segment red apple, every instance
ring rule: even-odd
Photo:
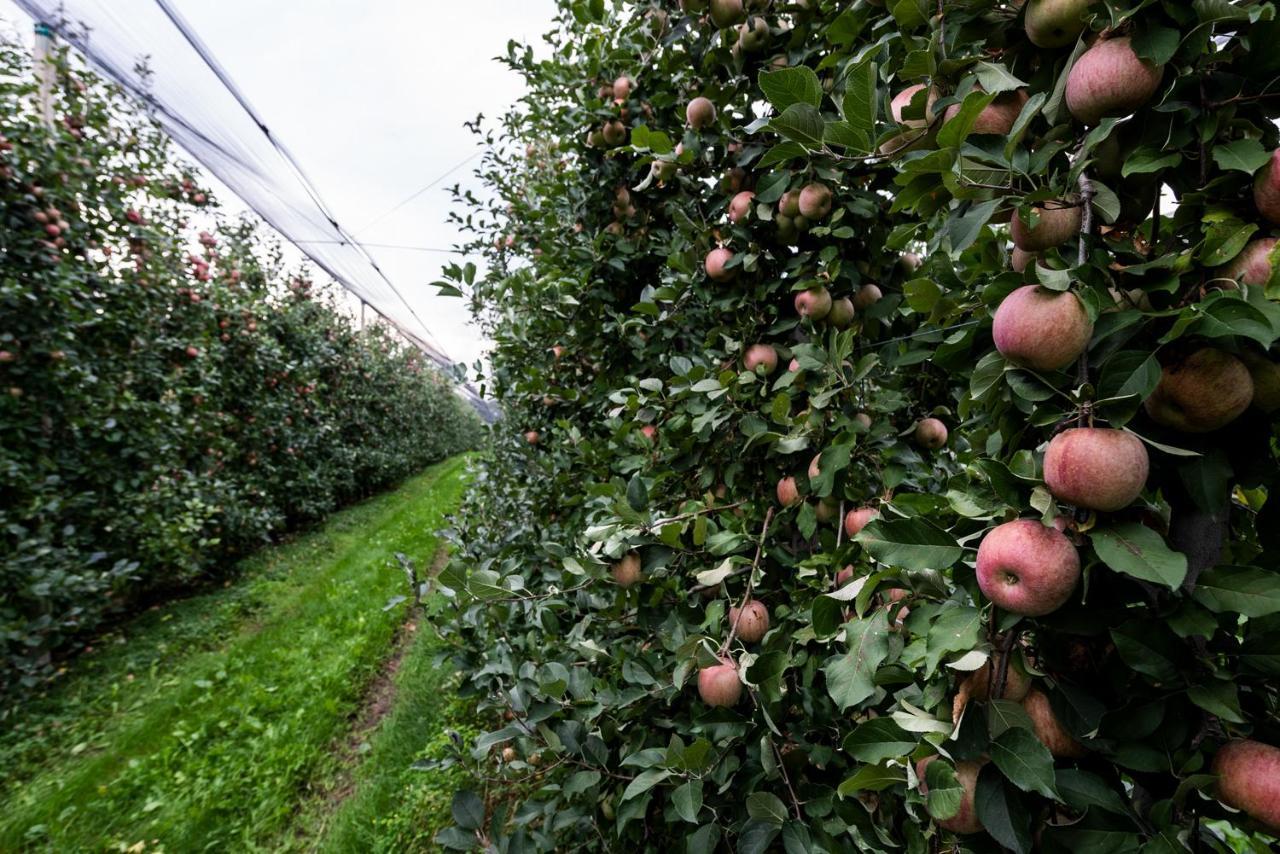
[[[1145,484],[1149,473],[1149,456],[1143,441],[1131,432],[1105,428],[1071,428],[1060,433],[1051,440],[1046,451],[1044,463],[1044,478],[1049,491],[1060,501],[1080,507],[1112,513],[1127,506],[1137,498]]]
[[[1128,36],[1098,41],[1078,58],[1069,73],[1065,93],[1067,107],[1074,117],[1086,125],[1097,125],[1104,117],[1128,115],[1147,103],[1157,91],[1163,77],[1163,67],[1139,58]]]
[[[864,285],[857,291],[852,300],[854,308],[860,311],[864,311],[880,300],[883,296],[881,289],[875,284],[869,283]]]
[[[1229,742],[1218,750],[1213,760],[1212,771],[1218,775],[1217,796],[1224,804],[1244,812],[1273,831],[1280,834],[1280,748],[1252,740],[1235,740]]]
[[[1009,134],[1029,97],[1025,90],[1018,90],[998,94],[990,104],[980,112],[973,125],[971,133],[1005,136]],[[948,122],[958,114],[962,105],[958,103],[948,107],[944,114],[944,123]]]
[[[731,261],[734,256],[733,252],[728,248],[720,247],[710,251],[706,257],[704,266],[708,277],[717,282],[726,282],[732,280],[737,275],[737,268],[727,268],[727,264]]]
[[[778,363],[777,351],[772,346],[765,344],[755,344],[746,349],[743,360],[745,369],[752,372],[757,372],[757,368],[763,368],[763,373],[767,375],[772,373],[776,370]]]
[[[931,450],[935,450],[944,446],[948,439],[948,432],[944,423],[938,419],[930,417],[923,419],[917,423],[914,435],[916,443],[922,447]]]
[[[1078,359],[1087,347],[1093,332],[1093,325],[1081,301],[1072,292],[1055,292],[1033,285],[1017,288],[1003,300],[994,315],[992,335],[998,351],[1012,363],[1038,371],[1054,371],[1065,367]]]
[[[1277,243],[1277,238],[1261,238],[1250,241],[1235,259],[1222,269],[1223,276],[1251,286],[1263,286],[1269,281],[1272,270],[1270,256]],[[1280,216],[1280,190],[1277,190],[1277,215]]]
[[[534,430],[529,430],[523,436],[528,444],[535,445],[539,443],[540,439],[540,435],[538,431]]]
[[[739,607],[730,607],[729,620],[731,626],[736,625],[736,632],[738,637],[747,643],[758,643],[768,631],[770,624],[770,616],[767,608],[760,600],[751,599],[740,612]]]
[[[1028,252],[1040,252],[1063,244],[1078,234],[1082,223],[1082,208],[1062,200],[1035,204],[1033,208],[1038,219],[1034,227],[1025,222],[1020,213],[1015,212],[1011,224],[1011,234],[1016,247]]]
[[[1256,175],[1253,188],[1255,207],[1268,221],[1275,225],[1280,225],[1280,148],[1272,152],[1269,160]]]
[[[795,296],[794,301],[795,309],[800,316],[816,321],[823,320],[832,309],[832,299],[829,292],[823,286],[798,292]]]
[[[944,820],[937,820],[937,824],[944,829],[959,834],[974,834],[984,830],[984,826],[978,817],[975,805],[975,794],[977,782],[984,761],[960,761],[955,764],[956,777],[962,788],[962,797],[959,810],[955,816]],[[920,759],[916,765],[916,772],[920,782],[921,793],[927,795],[926,772],[928,765],[939,758],[937,754]]]
[[[1043,616],[1056,610],[1066,603],[1074,591],[1081,574],[1080,560],[1076,548],[1064,534],[1033,519],[1020,519],[997,526],[987,533],[979,547],[977,557],[977,579],[982,592],[996,605],[1012,613],[1027,616]]]
[[[847,328],[853,323],[855,316],[855,309],[852,301],[848,296],[833,300],[832,305],[827,317],[827,321],[831,326],[842,330]]]
[[[1231,422],[1249,407],[1253,396],[1253,382],[1247,367],[1235,356],[1215,348],[1202,348],[1185,358],[1165,365],[1157,388],[1143,404],[1148,414],[1156,422],[1180,431],[1190,433],[1211,432]]]
[[[698,675],[698,691],[703,702],[712,707],[731,707],[741,699],[743,689],[736,665],[732,658],[723,657],[720,664],[700,669]]]
[[[612,566],[611,571],[616,583],[621,587],[628,588],[643,579],[643,574],[640,556],[635,551],[625,554],[620,561]]]
[[[1048,696],[1037,689],[1032,689],[1022,701],[1022,705],[1032,721],[1035,734],[1053,756],[1060,758],[1080,758],[1088,754],[1088,750],[1062,725],[1053,710]]]
[[[870,522],[880,516],[877,508],[869,506],[863,506],[849,511],[845,517],[844,526],[847,536],[854,537]]]
[[[651,443],[656,443],[658,432],[657,426],[650,424],[645,424],[640,429],[641,434]]]
[[[736,224],[740,222],[748,216],[756,193],[749,191],[743,191],[736,194],[731,201],[728,208],[728,214],[730,221]]]
[[[818,221],[827,217],[832,207],[833,195],[830,188],[819,182],[807,184],[800,192],[798,201],[799,213],[810,221]]]
[[[776,492],[779,503],[786,507],[791,507],[800,502],[798,486],[794,477],[788,476],[779,480],[776,487]]]
[[[711,125],[716,119],[716,109],[714,103],[705,97],[699,96],[690,101],[686,108],[686,117],[688,125],[695,130],[700,130]]]

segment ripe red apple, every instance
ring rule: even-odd
[[[616,583],[623,588],[628,588],[642,579],[643,575],[640,556],[634,551],[623,556],[619,562],[613,565],[611,571]]]
[[[1069,73],[1065,93],[1066,104],[1074,117],[1086,125],[1097,125],[1104,117],[1128,115],[1147,103],[1159,88],[1164,68],[1139,58],[1133,49],[1130,37],[1118,37],[1097,42],[1079,57]]]
[[[851,510],[845,515],[844,526],[847,536],[854,537],[871,521],[878,518],[879,512],[877,508],[869,506],[863,506]]]
[[[900,270],[906,275],[911,275],[921,267],[923,262],[921,256],[913,252],[905,252],[900,254],[897,263]]]
[[[651,443],[656,443],[658,432],[657,426],[650,424],[645,424],[640,429],[641,434]]]
[[[1017,90],[1012,92],[1002,92],[986,107],[978,115],[971,130],[972,134],[1009,135],[1029,96],[1025,90]],[[944,123],[948,122],[958,114],[962,105],[958,103],[948,107],[944,114]]]
[[[16,357],[11,351],[4,350],[0,350],[0,363],[9,363],[14,361]]]
[[[564,353],[564,347],[561,345],[553,345],[551,349],[556,360],[560,359]]]
[[[863,285],[855,294],[852,300],[854,308],[859,311],[864,311],[880,300],[884,296],[877,284],[869,283]]]
[[[948,432],[944,423],[938,419],[930,417],[923,419],[917,423],[914,435],[916,443],[922,447],[931,450],[935,450],[944,446],[948,439]]]
[[[720,664],[699,669],[698,678],[698,691],[703,702],[712,707],[731,707],[741,699],[743,687],[733,658],[727,656],[722,658]]]
[[[1053,756],[1060,758],[1079,758],[1088,754],[1088,750],[1062,725],[1053,710],[1048,696],[1037,689],[1032,689],[1022,701],[1022,706],[1032,721],[1035,734]]]
[[[1280,832],[1280,748],[1252,740],[1233,740],[1217,750],[1211,770],[1218,775],[1217,796],[1224,804],[1242,811],[1274,831]]]
[[[1272,224],[1280,225],[1280,149],[1275,149],[1268,161],[1256,175],[1253,188],[1255,207]]]
[[[812,458],[808,468],[807,474],[809,479],[812,480],[816,478],[820,475],[820,466],[821,454],[819,453]]]
[[[924,104],[922,116],[918,107],[911,112],[920,117],[904,118],[904,114],[916,100],[916,96],[925,89],[925,84],[916,84],[901,91],[891,100],[890,109],[893,120],[904,129],[895,137],[885,142],[880,148],[880,154],[892,154],[910,150],[924,143],[931,132],[930,127],[935,119],[933,108],[938,96],[937,90],[931,87],[923,98]]]
[[[716,108],[712,101],[705,97],[699,96],[690,101],[686,109],[687,124],[695,130],[700,130],[711,125],[716,119]]]
[[[795,309],[800,316],[809,318],[814,321],[823,320],[832,309],[832,298],[825,287],[817,287],[796,293],[794,300]]]
[[[997,698],[993,695],[994,682],[1001,665],[1002,654],[995,652],[982,667],[972,673],[965,681],[968,697],[973,700],[984,701],[992,699],[1005,699],[1020,702],[1032,688],[1032,677],[1023,667],[1018,656],[1011,656],[1009,665],[1006,670],[1005,682],[1001,696]]]
[[[528,444],[535,445],[539,443],[540,439],[540,435],[538,431],[534,430],[525,432],[524,437]]]
[[[854,417],[854,421],[867,430],[871,429],[873,422],[871,416],[865,412],[858,412]]]
[[[1277,243],[1277,238],[1261,238],[1250,241],[1235,259],[1222,269],[1223,276],[1251,286],[1264,286],[1270,278],[1272,270],[1270,256]],[[1280,215],[1280,190],[1277,190],[1276,205],[1277,214]]]
[[[755,195],[755,193],[750,191],[743,191],[736,194],[731,201],[728,207],[728,215],[731,222],[735,224],[739,223],[749,215]]]
[[[937,824],[944,829],[959,834],[970,834],[982,832],[985,828],[977,815],[975,804],[975,793],[978,776],[985,761],[960,761],[955,764],[956,777],[963,790],[960,808],[956,815],[946,820],[938,820]],[[936,754],[919,760],[916,765],[916,772],[920,782],[921,793],[927,795],[928,789],[925,782],[927,766],[940,757]]]
[[[194,346],[188,346],[185,351],[185,352],[188,357],[193,359],[198,357],[200,354],[200,350]]]
[[[794,358],[790,360],[787,368],[788,372],[796,372],[800,371],[800,367],[798,359]]]
[[[726,282],[732,280],[737,275],[737,268],[728,268],[727,266],[734,256],[733,252],[729,248],[719,247],[710,251],[706,257],[704,267],[709,278],[717,282]]]
[[[1038,371],[1055,371],[1073,363],[1086,349],[1093,332],[1093,325],[1081,301],[1072,292],[1056,292],[1033,285],[1017,288],[1003,300],[994,315],[992,334],[997,350],[1011,362]]]
[[[832,301],[832,305],[827,317],[827,322],[837,329],[847,329],[853,322],[855,318],[855,309],[852,300],[846,296]]]
[[[1071,428],[1060,433],[1051,440],[1046,451],[1044,463],[1044,478],[1049,491],[1060,501],[1080,507],[1112,513],[1127,506],[1137,498],[1145,484],[1149,473],[1149,457],[1144,442],[1131,432],[1106,428]]]
[[[800,216],[799,199],[800,195],[799,191],[789,190],[780,197],[778,204],[778,212],[787,217],[794,218]]]
[[[1054,49],[1065,47],[1074,43],[1085,28],[1084,14],[1094,0],[1027,0],[1024,22],[1027,38],[1037,47]]]
[[[628,76],[620,76],[612,83],[612,95],[615,101],[621,102],[626,100],[629,96],[633,87],[633,82]]]
[[[751,599],[741,611],[738,607],[731,607],[729,614],[730,625],[737,625],[737,637],[748,643],[755,643],[760,641],[768,631],[770,624],[770,619],[767,607],[760,600]]]
[[[766,344],[755,344],[746,349],[743,360],[745,369],[752,372],[757,372],[757,368],[763,367],[763,373],[767,375],[771,374],[776,370],[778,363],[778,357],[775,348]]]
[[[1027,616],[1042,616],[1057,610],[1071,597],[1081,574],[1080,560],[1076,548],[1064,534],[1033,519],[1020,519],[997,526],[987,533],[979,547],[977,557],[977,579],[982,592],[996,605],[1012,613]]]
[[[1021,273],[1025,272],[1026,268],[1034,263],[1037,257],[1035,253],[1027,251],[1015,246],[1012,251],[1011,256],[1011,268],[1016,272]]]
[[[786,507],[791,507],[800,502],[800,497],[798,488],[795,477],[788,476],[779,480],[776,487],[776,492],[779,503]]]
[[[604,125],[602,131],[604,141],[607,145],[614,146],[621,145],[626,139],[626,126],[619,121],[615,120],[611,120]]]
[[[800,191],[798,202],[800,214],[810,221],[815,222],[826,218],[832,209],[833,195],[831,189],[818,181],[807,185]]]
[[[1029,252],[1039,252],[1061,245],[1079,234],[1082,222],[1082,207],[1059,200],[1034,204],[1033,208],[1038,218],[1034,227],[1023,221],[1021,214],[1015,211],[1011,224],[1011,235],[1016,247]]]
[[[1211,432],[1231,422],[1249,407],[1253,396],[1253,383],[1247,367],[1235,356],[1215,348],[1203,348],[1183,359],[1164,365],[1158,387],[1144,403],[1145,410],[1154,421],[1182,432],[1193,433]]]
[[[853,580],[855,573],[853,565],[847,565],[836,574],[836,587],[838,588]]]
[[[743,0],[710,0],[710,16],[717,27],[724,28],[740,22],[745,16],[745,11]]]

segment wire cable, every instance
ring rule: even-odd
[[[432,181],[397,204],[355,232],[357,236],[366,232],[438,184],[446,178],[480,155],[483,151],[476,151],[452,167]]]

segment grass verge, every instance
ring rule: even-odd
[[[340,744],[403,619],[405,606],[381,611],[390,596],[405,592],[404,577],[391,558],[399,550],[425,568],[437,548],[433,532],[457,505],[465,488],[464,458],[455,458],[379,497],[335,515],[322,529],[248,560],[238,584],[143,615],[78,663],[73,674],[46,694],[7,711],[5,733],[0,738],[0,850],[258,850],[275,845],[297,818],[299,807],[343,772]],[[438,679],[425,656],[413,656],[401,669],[401,681],[415,673],[432,695],[427,705],[444,709]],[[365,796],[359,787],[338,812],[355,811]],[[374,739],[398,716],[394,710]]]

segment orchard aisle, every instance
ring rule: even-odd
[[[100,644],[56,690],[9,713],[0,736],[0,850],[76,851],[126,847],[139,851],[282,849],[393,850],[423,846],[446,816],[454,781],[408,771],[425,744],[443,749],[443,729],[466,719],[461,703],[445,703],[453,676],[432,665],[437,642],[402,605],[383,611],[389,598],[408,592],[404,575],[395,565],[395,552],[407,553],[424,572],[440,547],[433,533],[458,505],[467,486],[465,457],[456,456],[390,492],[335,515],[321,529],[252,558],[236,585],[150,611]]]

